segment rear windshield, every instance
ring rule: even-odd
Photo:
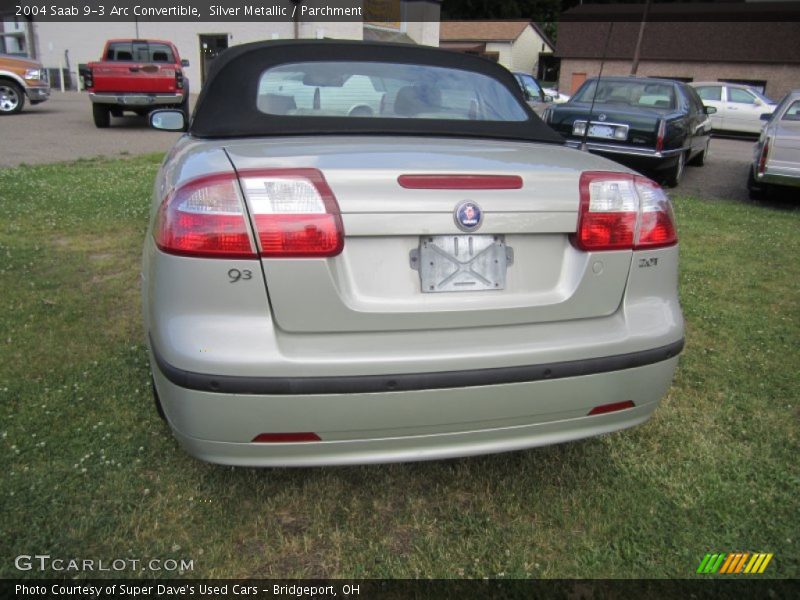
[[[109,44],[104,60],[111,61],[156,62],[175,63],[174,55],[170,46],[164,44],[141,41],[115,42]]]
[[[395,119],[411,118],[420,119],[498,121],[525,121],[529,116],[508,89],[496,80],[480,73],[428,65],[375,62],[337,61],[326,62],[319,61],[278,65],[266,70],[261,74],[257,90],[256,106],[259,111],[271,115],[306,117],[377,117]]]
[[[673,85],[666,83],[649,83],[645,81],[599,81],[595,80],[583,85],[572,101],[591,103],[591,102],[616,104],[639,107],[675,109],[675,93]]]

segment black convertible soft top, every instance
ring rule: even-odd
[[[473,137],[530,141],[563,144],[563,138],[544,123],[528,106],[513,75],[503,67],[479,57],[427,47],[402,44],[329,40],[278,40],[252,43],[232,47],[215,59],[198,99],[189,131],[191,135],[201,138],[326,134],[376,134]],[[266,114],[257,109],[257,100],[259,81],[264,70],[283,64],[315,61],[355,61],[429,65],[475,72],[491,77],[510,91],[524,109],[527,120],[517,121],[449,120],[425,118],[336,117],[326,116],[304,117]]]

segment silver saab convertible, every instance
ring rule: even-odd
[[[683,322],[677,294],[678,246],[671,203],[657,184],[614,162],[570,148],[529,109],[511,72],[477,57],[422,47],[339,41],[276,41],[232,47],[215,61],[189,125],[177,110],[152,113],[153,127],[188,131],[168,154],[157,177],[143,260],[143,310],[158,408],[187,452],[201,460],[234,465],[291,466],[424,460],[516,450],[603,434],[645,422],[669,388],[683,343]]]

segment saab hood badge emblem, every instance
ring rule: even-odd
[[[607,117],[606,114],[605,114],[602,113],[598,115],[598,120],[603,121],[605,121]]]
[[[465,200],[457,205],[454,212],[454,219],[458,228],[466,232],[472,232],[478,229],[482,222],[483,214],[479,205],[473,201]]]

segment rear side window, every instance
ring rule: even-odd
[[[700,98],[704,100],[715,101],[721,101],[721,86],[704,86],[702,87],[696,87],[695,89]]]
[[[523,89],[527,91],[531,98],[540,99],[542,94],[542,90],[534,78],[529,76],[521,75],[517,75],[518,79]]]
[[[173,63],[176,61],[171,47],[165,44],[142,42],[133,41],[135,42],[116,42],[109,44],[104,60],[113,61],[154,62]]]
[[[784,113],[781,120],[792,121],[800,121],[800,100],[795,100]]]
[[[507,88],[492,78],[479,73],[435,66],[379,62],[334,61],[328,62],[321,61],[278,65],[263,72],[259,80],[256,104],[259,111],[266,114],[299,117],[376,117],[394,119],[412,118],[419,119],[500,121],[524,121],[528,119],[526,112]]]

